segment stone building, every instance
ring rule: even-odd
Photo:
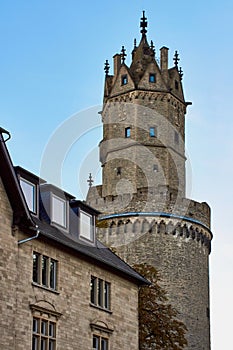
[[[170,301],[180,313],[180,318],[188,328],[188,350],[210,350],[209,271],[209,258],[212,236],[210,228],[210,209],[207,203],[202,203],[186,198],[185,161],[185,113],[190,102],[185,101],[182,84],[183,70],[178,66],[179,58],[177,50],[174,55],[174,66],[169,68],[168,47],[161,47],[159,60],[153,42],[148,43],[147,34],[147,20],[144,13],[141,19],[141,38],[138,46],[135,38],[130,66],[126,64],[126,49],[122,47],[121,53],[114,55],[113,75],[111,75],[108,60],[105,65],[105,83],[102,115],[103,127],[103,138],[99,145],[102,170],[102,185],[90,187],[87,197],[87,203],[103,213],[99,217],[99,237],[104,243],[114,247],[119,255],[130,264],[146,262],[155,266],[161,274],[163,285],[167,291]]]
[[[0,128],[0,295],[0,350],[63,350],[86,349],[106,350],[115,349],[138,350],[138,286],[149,283],[95,238],[95,218],[98,212],[87,205],[25,170],[19,167],[14,168],[6,146],[6,138],[9,133]]]

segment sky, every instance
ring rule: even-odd
[[[210,261],[211,330],[212,350],[232,349],[233,279],[233,236],[230,232],[233,190],[232,182],[233,176],[233,120],[232,91],[233,71],[232,67],[233,47],[232,43],[233,31],[233,2],[229,0],[215,1],[160,1],[152,0],[138,1],[120,0],[116,1],[42,0],[0,1],[0,126],[10,131],[12,138],[7,143],[14,164],[19,165],[38,175],[46,174],[46,166],[51,159],[47,157],[48,150],[56,153],[56,157],[60,157],[61,167],[58,181],[64,189],[82,199],[86,197],[88,172],[93,174],[96,183],[100,182],[100,167],[98,163],[98,144],[101,139],[101,119],[98,113],[101,109],[104,77],[104,63],[107,58],[112,68],[112,56],[120,51],[123,44],[128,54],[126,63],[129,63],[134,38],[140,40],[139,20],[144,9],[148,20],[148,39],[154,41],[157,53],[162,46],[169,47],[170,67],[175,49],[180,53],[180,64],[184,72],[183,83],[186,101],[191,101],[186,118],[186,147],[191,166],[187,176],[190,184],[189,196],[195,200],[208,202],[212,209],[212,231],[214,236]]]

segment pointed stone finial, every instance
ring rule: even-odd
[[[122,64],[124,64],[126,56],[127,56],[126,51],[123,45],[122,47],[121,54]]]
[[[136,49],[137,42],[136,41],[136,37],[134,40],[134,49]]]
[[[89,188],[93,186],[92,185],[94,181],[92,177],[92,175],[93,174],[89,173],[89,177],[87,181],[89,185]]]
[[[179,72],[180,80],[182,80],[183,75],[183,71],[181,67],[180,66]]]
[[[106,77],[107,75],[108,77],[110,66],[108,60],[107,61],[106,59],[104,69]]]
[[[173,60],[176,67],[178,66],[178,62],[180,61],[178,52],[177,51],[176,49]]]
[[[151,43],[150,47],[153,54],[154,57],[155,55],[155,47],[152,40],[151,39]]]
[[[146,35],[147,31],[147,18],[145,16],[145,11],[143,11],[143,15],[141,19],[140,26],[142,28],[141,31],[142,35]]]

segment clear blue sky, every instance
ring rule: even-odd
[[[148,32],[148,39],[154,41],[157,51],[162,45],[170,48],[171,65],[174,51],[179,50],[184,76],[183,80],[186,100],[194,102],[188,110],[186,127],[187,151],[191,159],[192,177],[192,188],[190,196],[198,201],[207,201],[212,207],[212,227],[214,235],[213,248],[210,261],[211,285],[212,350],[232,349],[233,277],[233,236],[230,231],[232,211],[233,147],[233,120],[232,93],[233,71],[232,66],[233,48],[232,44],[233,32],[233,0],[213,1],[157,1],[153,0],[137,1],[119,0],[115,2],[108,1],[48,0],[35,1],[31,0],[9,0],[0,2],[0,125],[11,132],[13,138],[7,143],[15,165],[20,165],[35,173],[40,175],[40,163],[46,146],[61,123],[70,119],[72,115],[79,113],[80,129],[76,133],[81,136],[69,149],[63,164],[62,186],[68,191],[80,197],[85,195],[85,183],[89,172],[97,173],[97,165],[89,161],[92,156],[88,153],[99,143],[101,132],[98,127],[85,133],[82,129],[89,115],[94,115],[100,121],[97,111],[102,101],[104,72],[103,67],[105,59],[109,59],[110,63],[114,54],[120,51],[122,44],[126,47],[129,58],[134,38],[140,39],[139,24],[142,10],[146,10],[149,23]],[[93,106],[97,106],[94,111],[78,113]],[[63,126],[59,127],[66,134],[70,131]],[[97,151],[93,149],[93,154],[97,157]]]

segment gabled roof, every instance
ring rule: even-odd
[[[97,240],[95,246],[86,245],[75,239],[57,228],[52,226],[48,223],[43,221],[36,217],[32,216],[28,208],[22,191],[19,182],[5,142],[3,134],[8,132],[0,127],[0,175],[11,205],[14,215],[14,224],[18,225],[25,232],[31,232],[33,236],[32,226],[37,229],[39,233],[38,240],[41,236],[70,250],[80,258],[86,260],[90,260],[94,263],[117,274],[119,274],[126,279],[131,280],[136,284],[148,284],[148,281],[139,274],[109,249],[105,247],[102,243]],[[85,205],[83,202],[77,201],[80,204]],[[91,210],[96,211],[88,207]]]

